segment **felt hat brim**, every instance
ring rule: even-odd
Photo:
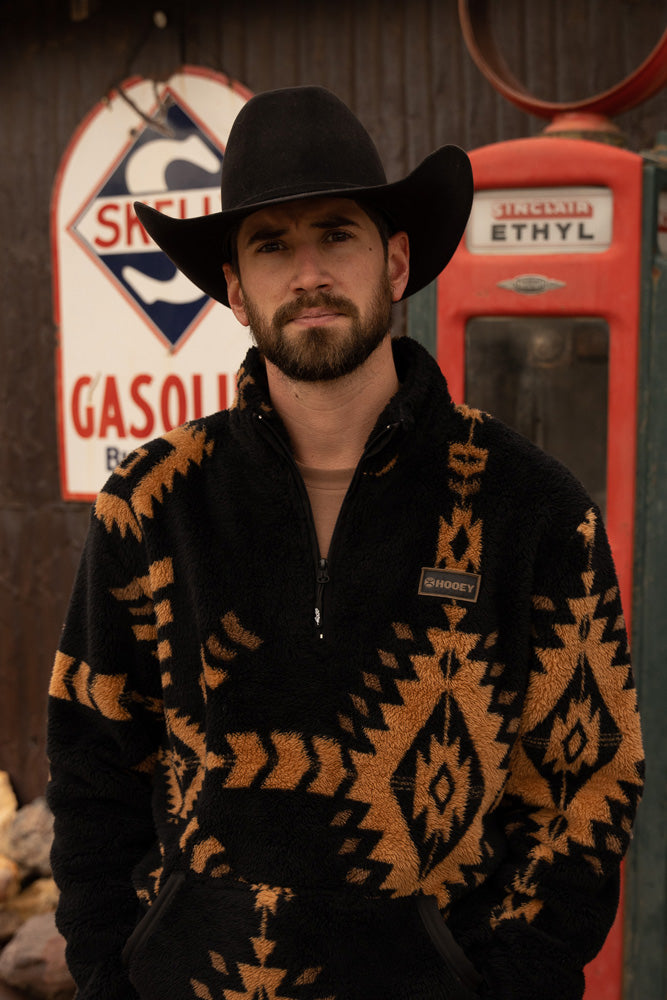
[[[387,216],[394,230],[407,232],[410,245],[410,276],[402,298],[407,298],[434,280],[449,262],[463,235],[472,204],[473,182],[470,162],[465,152],[457,146],[446,145],[433,152],[405,178],[397,182],[367,187],[325,187],[314,184],[307,189],[216,213],[191,219],[175,219],[139,202],[134,202],[137,216],[150,236],[180,270],[206,294],[228,306],[227,289],[222,266],[228,259],[227,240],[230,230],[246,216],[269,206],[312,197],[344,197],[372,206]]]

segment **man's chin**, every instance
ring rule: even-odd
[[[297,351],[275,350],[265,352],[265,357],[288,378],[294,381],[310,383],[319,382],[331,382],[351,374],[363,365],[379,345],[369,343],[362,345],[336,345],[335,349],[321,344],[317,347],[311,343],[306,350]]]
[[[292,381],[309,383],[322,382],[332,382],[354,371],[360,365],[345,358],[338,359],[304,358],[285,357],[284,355],[265,355],[266,359],[272,363],[280,372]]]

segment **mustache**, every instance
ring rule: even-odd
[[[282,326],[296,318],[303,309],[324,308],[344,314],[355,319],[359,319],[359,312],[355,304],[350,300],[344,297],[325,292],[316,292],[314,293],[306,293],[293,301],[285,304],[277,309],[273,318],[274,325]]]

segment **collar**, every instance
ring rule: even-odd
[[[454,408],[445,380],[437,363],[426,349],[413,339],[406,337],[392,339],[393,354],[400,385],[399,389],[379,416],[368,442],[376,440],[390,428],[407,433],[417,425],[433,422],[434,417],[453,416]],[[240,411],[268,419],[288,444],[288,437],[281,419],[271,404],[264,361],[258,349],[251,347],[237,375],[237,392],[233,406]]]

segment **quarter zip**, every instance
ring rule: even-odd
[[[388,424],[381,428],[374,437],[370,439],[365,448],[356,467],[335,524],[329,548],[329,564],[331,560],[331,555],[338,532],[338,527],[345,507],[350,497],[356,488],[363,472],[362,467],[364,461],[380,452],[401,425],[401,420],[392,424]]]
[[[324,605],[325,585],[331,583],[332,552],[334,551],[336,538],[339,533],[339,527],[346,507],[363,473],[362,466],[365,460],[381,451],[401,425],[401,421],[385,425],[367,444],[358,463],[337,517],[329,548],[329,559],[320,558],[318,548],[317,578],[317,598],[315,612],[315,620],[319,639],[324,640],[326,632],[325,625]]]
[[[325,584],[329,582],[328,565],[327,560],[321,558],[315,525],[309,498],[303,479],[289,447],[269,421],[264,421],[264,414],[255,414],[257,420],[265,427],[269,429],[270,437],[276,445],[278,450],[287,460],[295,482],[306,516],[310,540],[314,559],[316,586],[316,598],[313,617],[317,635],[319,639],[324,639],[322,610]]]
[[[401,425],[401,421],[385,425],[367,444],[358,463],[339,512],[332,536],[328,559],[321,557],[312,510],[306,487],[290,449],[275,428],[267,421],[263,420],[264,414],[254,414],[264,427],[269,428],[270,434],[278,449],[287,459],[306,513],[310,538],[315,560],[316,596],[314,612],[314,622],[318,639],[325,640],[324,598],[326,585],[331,582],[331,555],[344,509],[362,474],[362,465],[366,459],[378,453],[388,442]]]

